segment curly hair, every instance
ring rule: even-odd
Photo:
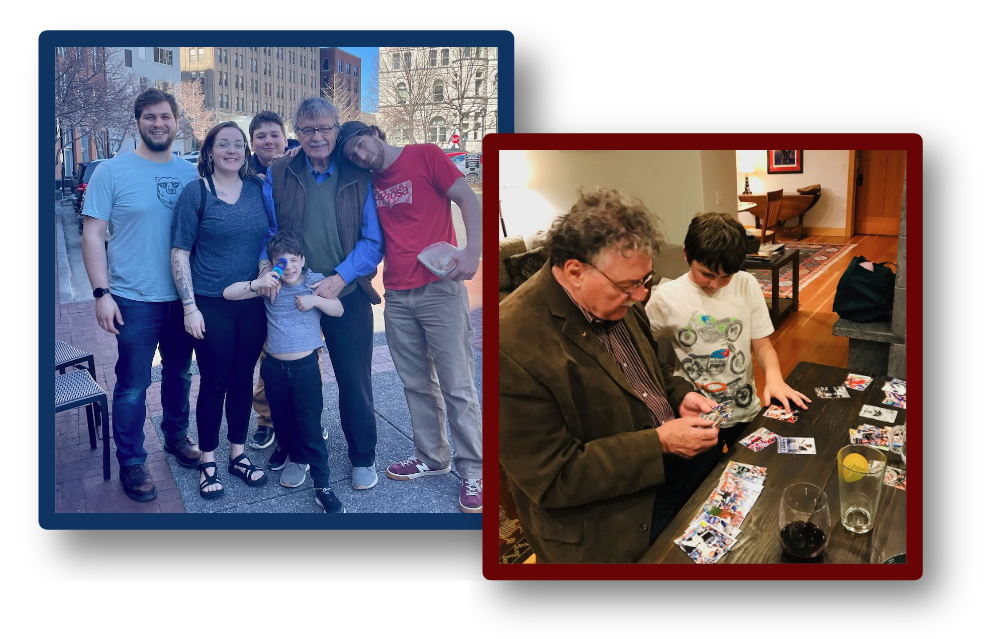
[[[293,232],[283,230],[276,233],[269,241],[266,248],[267,254],[270,260],[274,262],[280,257],[286,253],[298,256],[303,256],[302,242]]]
[[[586,192],[580,189],[579,198],[567,214],[560,216],[552,225],[545,242],[551,265],[562,267],[568,260],[573,259],[592,264],[604,249],[615,249],[623,256],[632,251],[639,251],[654,257],[660,253],[664,240],[658,220],[638,198],[608,187]]]
[[[714,272],[722,271],[727,276],[739,271],[747,256],[746,231],[740,222],[727,213],[713,212],[698,213],[691,221],[684,242],[684,247],[688,264],[696,261]]]

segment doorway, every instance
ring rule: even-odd
[[[898,236],[901,220],[901,208],[906,170],[906,150],[861,150],[857,152],[856,163],[855,200],[854,225],[856,234]]]

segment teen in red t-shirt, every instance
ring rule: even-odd
[[[431,144],[397,147],[387,144],[379,128],[359,122],[344,123],[335,149],[355,165],[372,170],[375,201],[385,243],[383,280],[385,291],[385,327],[389,350],[404,387],[412,423],[416,455],[390,465],[385,472],[389,478],[403,480],[450,473],[451,451],[444,423],[448,416],[456,451],[454,462],[462,479],[459,505],[464,512],[482,512],[482,430],[481,409],[474,380],[474,366],[467,292],[463,282],[477,273],[481,251],[481,204],[461,173],[438,146]],[[452,269],[443,280],[422,265],[417,256],[423,249],[441,240],[457,246],[451,211],[451,201],[459,205],[467,234],[466,248],[455,253],[445,268]]]

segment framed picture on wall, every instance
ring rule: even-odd
[[[767,150],[767,171],[769,174],[782,173],[803,173],[803,150]]]

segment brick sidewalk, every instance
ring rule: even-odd
[[[102,481],[101,443],[92,451],[89,446],[86,415],[82,408],[66,411],[55,417],[55,512],[117,513],[138,512],[185,512],[177,486],[168,466],[154,423],[159,423],[161,415],[160,382],[155,380],[147,391],[147,415],[144,426],[147,463],[156,485],[158,498],[142,504],[129,499],[122,490],[118,478],[118,466],[112,441],[112,479],[107,482]],[[94,301],[60,304],[60,283],[58,269],[54,288],[56,333],[54,338],[91,353],[95,356],[97,383],[108,393],[110,414],[117,346],[115,336],[100,329],[94,316]],[[480,352],[482,345],[482,271],[481,266],[475,277],[466,283],[470,299],[471,317],[474,330],[473,346]],[[372,373],[394,370],[386,344],[374,348]],[[192,410],[190,433],[195,434],[194,411],[199,385],[199,374],[195,373],[192,378],[191,402]],[[325,353],[324,382],[334,382],[330,360]],[[376,290],[383,293],[380,266],[374,282]]]

